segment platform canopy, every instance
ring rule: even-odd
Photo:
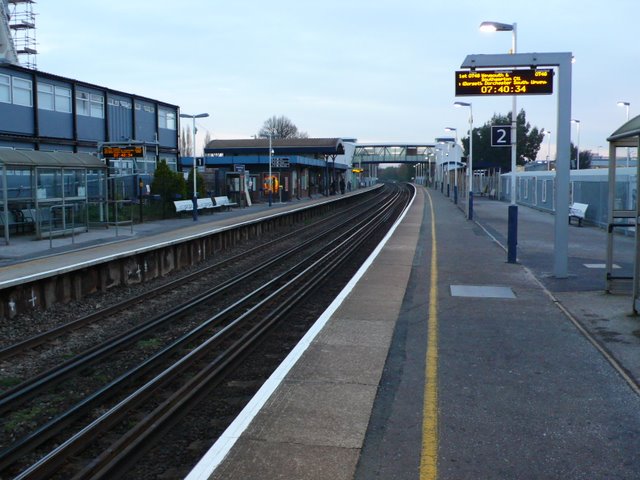
[[[607,141],[613,144],[617,147],[637,147],[640,136],[640,115],[631,119],[622,125],[607,138]]]
[[[32,167],[73,168],[104,169],[108,168],[103,161],[88,153],[56,152],[47,152],[31,150],[0,149],[0,166],[13,167]]]
[[[289,138],[283,139],[273,138],[271,144],[274,155],[325,155],[332,156],[343,155],[345,151],[343,144],[343,140],[338,138]],[[258,138],[256,139],[247,139],[213,140],[206,145],[204,150],[205,154],[240,155],[269,155],[269,138]]]

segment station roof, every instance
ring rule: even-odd
[[[615,131],[607,139],[608,142],[614,142],[620,146],[638,146],[638,138],[640,135],[640,115],[631,119],[625,123]],[[626,143],[622,141],[627,140]]]
[[[277,139],[273,138],[271,145],[275,155],[313,155],[317,154],[326,155],[341,155],[345,153],[342,139],[336,138],[297,138]],[[205,154],[242,155],[269,155],[269,138],[252,139],[213,140],[205,146]]]
[[[56,152],[47,152],[31,150],[0,149],[0,165],[10,166],[33,167],[46,167],[59,168],[66,167],[89,168],[107,168],[103,161],[88,153]]]

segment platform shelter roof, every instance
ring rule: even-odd
[[[0,149],[0,164],[9,167],[46,167],[69,168],[106,169],[107,167],[102,160],[88,153],[56,152],[48,152],[29,150]]]
[[[621,126],[608,137],[607,141],[623,147],[626,146],[634,147],[638,146],[638,139],[640,136],[640,115],[629,120]]]
[[[345,153],[342,139],[338,138],[288,138],[284,139],[272,138],[271,146],[274,155],[341,155]],[[269,138],[257,138],[255,139],[247,139],[213,140],[206,145],[204,150],[206,154],[239,155],[269,155]]]

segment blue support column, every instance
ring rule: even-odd
[[[508,237],[507,241],[508,247],[508,263],[517,263],[517,238],[518,216],[518,209],[517,205],[510,205],[508,209]]]

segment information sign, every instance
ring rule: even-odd
[[[491,126],[491,146],[498,147],[507,147],[511,146],[511,126],[507,125],[497,125]]]
[[[139,158],[144,157],[145,153],[145,146],[121,146],[103,145],[102,148],[102,158],[116,159],[121,158]]]
[[[271,164],[273,168],[289,168],[290,164],[289,163],[289,158],[277,157],[273,157],[271,161]]]
[[[553,69],[515,69],[513,70],[467,70],[455,72],[456,82],[456,96],[488,96],[511,95],[530,95],[553,94]]]

